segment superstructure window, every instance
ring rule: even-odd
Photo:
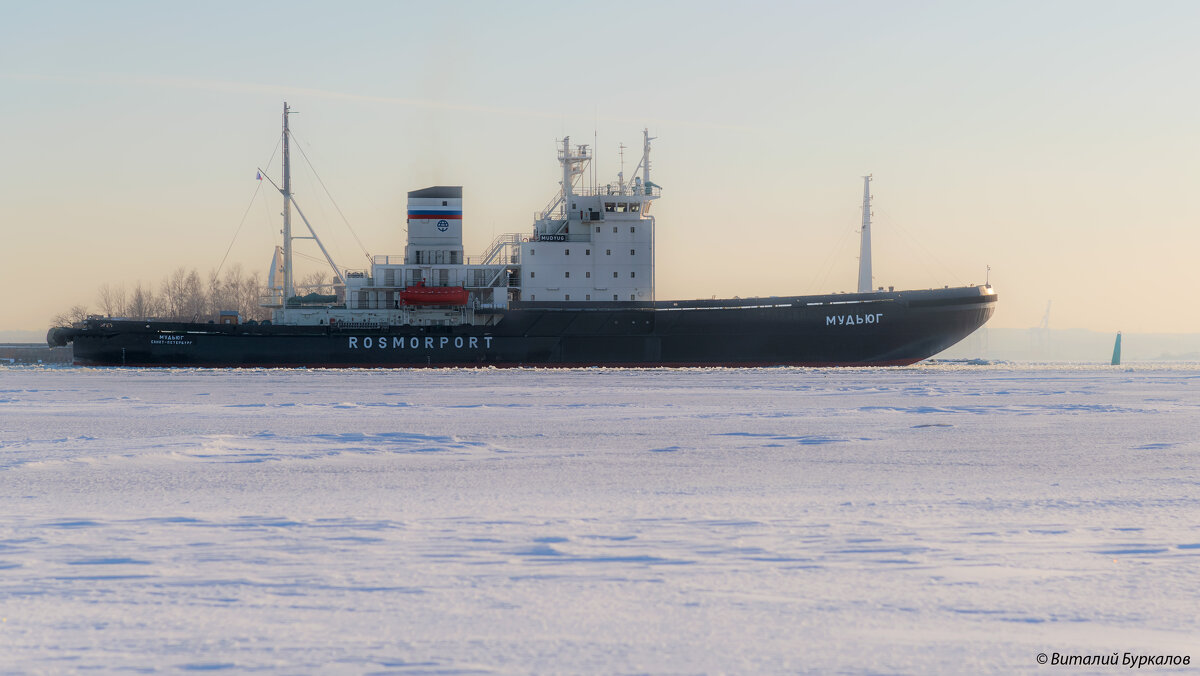
[[[630,277],[633,278],[635,277],[635,272],[633,271],[630,272]]]
[[[630,296],[630,300],[633,301],[635,300],[635,298],[634,294],[631,294]]]
[[[535,254],[535,250],[536,249],[530,248],[529,252],[531,256]]]
[[[585,255],[589,255],[590,257],[590,249],[585,249]]]
[[[565,277],[568,278],[570,277],[570,272],[568,271],[565,272]]]
[[[586,271],[585,273],[585,277],[588,278],[591,276],[590,271]]]
[[[611,249],[606,249],[606,255],[611,256]]]
[[[633,233],[637,232],[636,231],[636,226],[631,226],[630,228],[630,232]]]
[[[564,300],[569,301],[570,301],[570,296],[569,294],[565,294],[565,296]]]
[[[637,255],[636,254],[635,248],[630,250],[630,255],[633,256]]]
[[[613,277],[616,278],[618,277],[618,272],[616,271],[613,272]]]
[[[570,255],[570,251],[569,249],[565,249],[564,251],[564,255]]]
[[[617,226],[613,226],[613,232],[615,235],[618,231],[618,230]]]
[[[535,273],[534,271],[530,271],[530,277],[531,279],[535,277]]]
[[[586,294],[585,296],[585,300],[590,301],[590,294]]]
[[[597,234],[600,233],[600,226],[596,226],[595,231]]]
[[[617,301],[618,300],[618,296],[619,295],[615,294],[613,296],[613,301]]]

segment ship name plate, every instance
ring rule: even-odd
[[[155,337],[150,339],[150,345],[175,345],[180,346],[193,344],[192,338],[184,335],[160,333]]]
[[[490,336],[373,336],[347,336],[348,348],[362,350],[373,349],[377,350],[398,349],[476,349],[483,347],[490,350],[494,338]]]
[[[843,326],[881,323],[883,313],[868,313],[862,314],[826,315],[825,326]]]

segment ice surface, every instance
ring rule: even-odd
[[[900,369],[497,370],[339,371],[0,368],[0,671],[32,672],[209,670],[372,673],[1004,673],[1052,670],[1035,663],[1037,652],[1187,654],[1198,664],[1200,625],[1200,368],[1196,365],[925,367]]]

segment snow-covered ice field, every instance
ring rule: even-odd
[[[1200,654],[1200,365],[1084,367],[1046,365],[922,366],[905,369],[246,371],[0,368],[0,672],[259,670],[293,673],[1115,673],[1127,667],[1039,667],[1037,653],[1190,655],[1195,670]]]

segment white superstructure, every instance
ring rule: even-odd
[[[464,221],[461,186],[437,186],[408,192],[407,241],[403,255],[374,256],[369,270],[336,270],[335,294],[302,296],[290,291],[291,270],[271,277],[282,281],[263,302],[274,309],[273,322],[283,324],[443,325],[492,323],[513,301],[576,303],[654,301],[654,219],[648,210],[661,191],[650,180],[650,142],[653,138],[643,131],[643,155],[629,182],[621,171],[615,183],[580,185],[592,159],[588,146],[571,146],[569,138],[563,139],[558,156],[563,170],[560,189],[544,210],[535,213],[533,232],[502,234],[480,256],[464,256],[462,242]],[[432,305],[410,303],[414,290],[424,287],[464,287],[467,303]],[[288,180],[280,191],[288,205],[295,205]],[[289,269],[291,256],[276,256],[273,271],[280,261]],[[281,248],[290,254],[290,240]]]
[[[648,213],[652,202],[660,194],[649,178],[650,136],[644,131],[643,155],[639,167],[643,174],[627,182],[621,172],[616,183],[602,186],[578,187],[573,185],[591,160],[587,145],[571,148],[569,138],[563,140],[559,158],[563,168],[562,191],[546,209],[536,215],[534,233],[520,242],[522,300],[532,301],[654,301],[654,218]]]

